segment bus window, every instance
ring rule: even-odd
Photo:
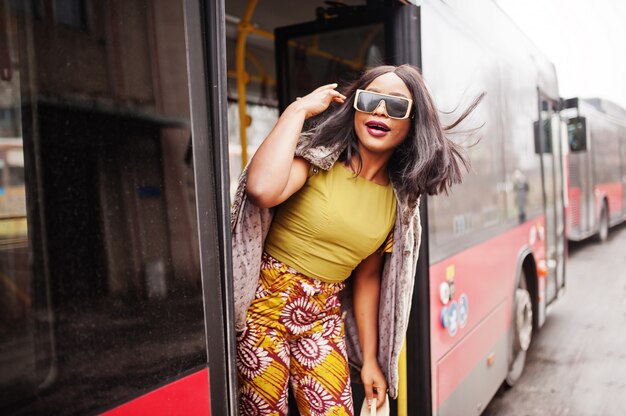
[[[551,120],[543,120],[542,124],[543,132],[540,132],[539,127],[539,121],[534,122],[535,154],[552,153],[552,139]]]
[[[586,119],[583,117],[574,117],[568,121],[567,127],[568,131],[568,139],[570,151],[575,152],[587,151],[586,128]]]
[[[324,33],[304,34],[298,37],[299,27],[285,28],[278,30],[278,53],[284,56],[282,69],[286,70],[284,86],[286,93],[284,97],[280,95],[282,109],[297,98],[305,95],[321,85],[336,82],[343,86],[354,79],[363,69],[385,63],[384,26],[382,22],[339,30],[335,30]],[[289,37],[289,42],[281,42],[282,36]]]
[[[0,198],[0,390],[0,409],[19,414],[83,414],[103,411],[206,366],[206,342],[197,230],[195,184],[192,161],[188,154],[191,135],[183,1],[147,2],[138,0],[105,2],[57,1],[54,7],[38,7],[46,2],[0,2],[11,18],[10,33],[13,78],[0,81],[0,101],[3,112],[0,135],[4,193]]]

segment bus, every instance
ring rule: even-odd
[[[487,97],[452,139],[466,145],[473,166],[462,185],[454,187],[450,196],[421,197],[422,240],[408,333],[400,365],[401,379],[398,399],[391,402],[393,415],[479,415],[502,384],[514,385],[521,375],[533,333],[545,323],[547,311],[565,288],[565,234],[567,137],[554,67],[493,1],[349,1],[343,2],[267,0],[88,1],[58,0],[28,1],[0,0],[0,107],[5,136],[21,141],[24,181],[22,215],[28,222],[20,251],[1,251],[0,408],[3,414],[237,414],[237,396],[229,208],[233,183],[286,104],[311,88],[331,80],[343,84],[371,65],[409,63],[420,67],[446,124],[483,91]],[[364,395],[355,383],[355,403]]]
[[[607,241],[609,228],[626,220],[626,110],[606,99],[596,98],[583,99],[577,98],[564,100],[562,113],[567,122],[569,150],[569,185],[568,189],[569,203],[567,222],[569,240],[577,241],[594,236],[601,242]]]

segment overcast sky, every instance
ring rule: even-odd
[[[565,98],[576,96],[606,98],[626,108],[626,0],[495,0],[507,14],[511,16],[534,43],[555,64],[559,81],[560,95]]]

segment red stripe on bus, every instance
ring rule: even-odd
[[[431,341],[431,351],[432,369],[437,368],[442,359],[462,340],[470,347],[461,354],[456,354],[453,360],[447,362],[446,368],[455,368],[453,374],[447,376],[444,383],[440,387],[436,370],[432,372],[433,404],[436,408],[448,398],[469,373],[485,356],[496,340],[505,334],[511,324],[515,280],[518,270],[518,256],[524,247],[531,247],[537,263],[545,258],[545,224],[542,216],[520,225],[509,231],[430,266]],[[466,325],[452,337],[441,324],[441,312],[444,306],[440,299],[440,286],[453,272],[454,276],[454,300],[458,301],[461,295],[465,294],[468,299],[469,311]],[[505,314],[499,319],[491,319],[481,326],[481,333],[490,335],[477,337],[471,331],[480,325],[497,307]],[[466,342],[465,336],[476,337],[470,342]],[[532,236],[536,236],[535,241],[531,241]]]
[[[197,415],[210,416],[209,374],[207,368],[200,371],[175,381],[109,411],[104,413],[105,416],[125,416],[148,415],[154,416],[167,415],[183,415],[190,416]]]

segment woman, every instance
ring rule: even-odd
[[[342,94],[335,84],[325,85],[289,105],[258,150],[241,179],[233,208],[232,226],[235,306],[240,402],[241,414],[286,414],[288,381],[290,380],[301,414],[353,415],[348,358],[353,366],[359,368],[367,399],[382,405],[388,391],[393,398],[397,396],[398,358],[406,330],[420,238],[419,195],[446,191],[452,183],[460,182],[466,160],[444,133],[465,118],[481,100],[482,96],[450,127],[444,128],[418,70],[408,65],[376,67],[366,72]],[[314,127],[302,134],[304,120],[321,115]],[[350,277],[346,291],[343,282]],[[346,319],[344,330],[341,308]],[[337,296],[341,292],[341,307]]]

